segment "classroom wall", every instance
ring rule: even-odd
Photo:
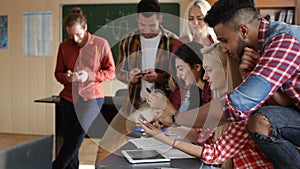
[[[1,79],[0,88],[0,132],[7,133],[34,134],[50,134],[54,133],[54,128],[55,124],[54,117],[54,104],[38,103],[34,103],[34,100],[52,96],[58,94],[62,87],[54,78],[54,71],[56,60],[57,49],[59,45],[61,35],[60,31],[61,25],[61,11],[60,4],[88,3],[100,3],[100,1],[92,0],[56,0],[52,1],[46,0],[29,0],[25,1],[13,0],[8,1],[2,1],[0,7],[0,15],[8,15],[8,49],[0,50],[0,75]],[[22,33],[23,29],[22,16],[22,12],[40,12],[43,11],[53,11],[53,35],[52,50],[53,52],[51,56],[24,56],[22,50]],[[126,86],[113,81],[113,82],[106,82],[105,87],[106,95],[112,95],[117,86],[121,88]],[[181,14],[183,14],[185,7],[191,0],[181,0]],[[115,3],[121,2],[115,0],[101,0],[101,3]],[[137,4],[138,0],[120,1],[124,3],[128,2]],[[179,0],[160,0],[160,2],[179,2]],[[114,88],[112,89],[112,83]]]
[[[35,99],[41,98],[52,95],[54,90],[53,67],[55,56],[43,57],[25,57],[22,53],[22,12],[39,11],[53,11],[55,5],[50,1],[41,1],[37,0],[27,1],[22,1],[12,0],[10,1],[2,1],[0,8],[0,15],[8,15],[8,49],[0,50],[0,75],[1,79],[0,88],[1,92],[0,101],[0,132],[15,133],[44,134],[53,133],[54,106],[50,105],[34,104]],[[58,36],[57,31],[55,31],[53,45],[57,45]],[[53,28],[58,29],[58,22],[55,21]],[[55,11],[53,18],[59,18]],[[58,88],[56,85],[56,91]]]

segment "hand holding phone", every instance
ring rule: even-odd
[[[142,76],[146,74],[148,74],[148,72],[142,71],[137,74],[135,75],[142,75]]]
[[[147,123],[149,121],[141,114],[140,113],[139,121],[142,123]]]

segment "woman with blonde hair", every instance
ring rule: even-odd
[[[185,11],[184,18],[185,21],[187,21],[187,24],[182,24],[181,35],[181,41],[184,42],[195,41],[203,45],[204,46],[209,46],[217,40],[216,36],[212,28],[211,28],[204,22],[204,18],[208,11],[210,10],[211,6],[206,0],[195,0],[191,2],[190,2],[187,7]]]
[[[148,136],[152,136],[161,141],[190,155],[200,158],[205,163],[202,168],[212,168],[216,165],[223,168],[228,169],[234,168],[235,169],[245,169],[249,168],[258,169],[262,168],[273,169],[272,165],[265,157],[249,135],[246,129],[246,122],[239,122],[229,123],[217,128],[213,137],[213,142],[208,143],[204,142],[196,145],[185,141],[171,138],[164,134],[156,127],[150,123],[143,123],[141,124]],[[238,67],[238,61],[224,53],[222,51],[220,44],[215,44],[202,50],[203,58],[203,66],[205,70],[204,78],[209,82],[210,86],[214,93],[214,96],[218,96],[223,92],[231,90],[239,84],[242,80],[240,73],[234,68]],[[180,58],[176,58],[176,68],[180,68],[189,69],[189,66],[184,65],[185,61],[183,56],[177,56]],[[190,79],[188,75],[192,76],[194,74],[190,73],[185,75],[183,80]],[[199,137],[202,133],[198,133]]]

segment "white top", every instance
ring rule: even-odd
[[[152,38],[146,38],[141,35],[140,36],[142,51],[142,61],[141,70],[151,69],[155,69],[156,54],[157,54],[158,47],[161,37],[161,33],[159,33],[156,37]],[[146,96],[146,88],[152,89],[154,88],[154,84],[153,83],[149,83],[146,81],[141,79],[142,87],[140,95],[143,100],[145,100]]]

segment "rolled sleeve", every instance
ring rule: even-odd
[[[261,76],[257,75],[253,75],[246,79],[243,83],[230,93],[224,95],[223,99],[225,104],[224,113],[227,118],[228,121],[236,121],[247,120],[249,114],[259,108],[263,103],[266,100],[270,97],[270,94],[272,87],[268,80]]]

